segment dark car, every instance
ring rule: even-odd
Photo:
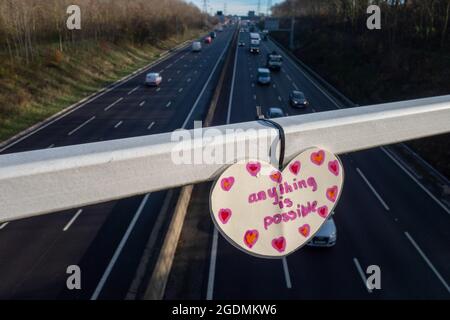
[[[278,118],[287,116],[281,108],[273,107],[271,109],[270,107],[266,115],[266,118],[270,119],[273,118]]]
[[[290,94],[289,98],[290,104],[293,107],[299,108],[303,108],[309,105],[309,103],[306,98],[303,92],[299,91],[292,91]]]
[[[210,32],[210,36],[212,39],[216,38],[217,34],[216,36],[216,32]]]
[[[239,42],[238,46],[239,45],[241,47],[245,46],[245,42]]]

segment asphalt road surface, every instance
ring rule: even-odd
[[[385,299],[395,298],[408,299],[450,298],[450,228],[450,211],[437,200],[424,191],[419,182],[405,173],[402,165],[383,147],[341,156],[345,169],[346,178],[344,192],[336,209],[334,218],[337,226],[337,245],[331,248],[303,248],[283,260],[266,260],[250,256],[233,247],[216,230],[212,237],[209,275],[205,277],[205,298],[226,299]],[[261,53],[257,55],[249,54],[249,33],[241,32],[239,41],[245,42],[247,46],[237,48],[234,83],[228,116],[231,123],[255,120],[256,106],[261,106],[264,113],[271,107],[281,107],[288,115],[327,111],[343,107],[299,68],[289,57],[283,54],[283,64],[281,72],[272,72],[272,82],[270,86],[259,86],[256,82],[257,68],[265,65],[266,54],[274,50],[281,52],[272,41],[262,41]],[[288,103],[288,95],[293,89],[303,91],[311,105],[304,110],[292,109]],[[379,266],[381,273],[381,290],[368,290],[366,286],[366,270],[371,265]]]
[[[392,298],[450,298],[450,228],[450,211],[423,189],[418,181],[406,173],[400,162],[383,147],[341,156],[345,167],[346,178],[344,192],[333,217],[337,226],[337,245],[332,248],[304,248],[283,260],[264,260],[247,255],[228,244],[216,231],[212,231],[210,255],[204,257],[213,266],[207,274],[197,273],[204,283],[204,298],[229,299],[257,299],[354,298],[369,299]],[[145,197],[141,196],[0,225],[0,299],[30,298],[53,299],[124,298],[131,282],[147,238],[164,201],[166,192],[158,192]],[[205,45],[201,53],[192,53],[189,47],[182,48],[148,69],[162,73],[163,83],[160,89],[143,87],[145,72],[126,81],[51,124],[2,151],[8,153],[166,132],[182,127],[191,127],[193,119],[202,119],[220,70],[219,63],[225,55],[233,30],[225,29],[211,45]],[[331,110],[342,107],[283,53],[283,66],[281,72],[272,72],[272,85],[263,87],[256,85],[256,68],[264,65],[266,53],[278,48],[270,41],[263,41],[260,55],[249,54],[248,47],[237,47],[230,106],[226,118],[233,123],[255,120],[256,106],[262,106],[264,113],[270,107],[280,107],[290,115]],[[73,292],[66,289],[66,268],[70,265],[80,265],[82,272],[82,290]],[[288,92],[295,89],[303,90],[311,105],[304,110],[291,109],[288,104]],[[368,290],[365,285],[366,270],[372,264],[381,268],[381,290]],[[248,44],[248,33],[239,33],[240,39]]]
[[[0,224],[0,299],[80,299],[103,298],[120,299],[124,298],[132,280],[147,239],[164,200],[166,192],[157,192],[146,197],[142,196],[8,223]],[[61,118],[1,150],[2,154],[94,142],[167,132],[183,127],[190,128],[194,120],[203,118],[208,105],[226,53],[234,31],[230,28],[220,33],[210,46],[203,44],[203,50],[198,53],[191,52],[190,44],[180,48],[146,70],[115,86]],[[81,267],[82,290],[69,291],[66,286],[67,268],[71,265],[77,265]],[[164,81],[158,89],[144,86],[145,75],[148,71],[161,72]]]

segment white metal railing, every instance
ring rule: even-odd
[[[211,180],[224,168],[224,164],[187,164],[175,165],[172,160],[172,151],[179,142],[171,140],[171,133],[154,135],[13,154],[0,156],[0,222],[108,201],[169,188]],[[344,153],[446,132],[450,132],[450,95],[430,98],[331,111],[277,119],[286,132],[286,160],[310,146],[321,146],[337,154]],[[274,134],[265,134],[268,128],[258,121],[215,127],[215,135],[219,136],[228,129],[254,129],[263,134],[242,136],[238,133],[231,134],[230,140],[219,142],[225,149],[235,138],[240,139],[249,145],[258,143],[268,138],[273,139]],[[207,141],[202,140],[188,147],[192,152],[204,148]]]

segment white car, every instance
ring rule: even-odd
[[[161,74],[152,72],[153,73],[148,73],[146,76],[145,84],[148,86],[159,86],[162,81],[162,79]]]
[[[312,239],[307,245],[313,247],[331,247],[335,245],[336,244],[337,236],[336,225],[331,215],[327,220],[322,226]]]
[[[258,83],[261,84],[266,85],[270,84],[271,80],[270,74],[270,70],[266,68],[258,68],[257,79]]]
[[[201,42],[199,41],[194,41],[192,44],[192,51],[195,52],[200,52],[202,48]]]

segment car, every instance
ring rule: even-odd
[[[147,86],[158,86],[161,84],[162,80],[161,74],[153,72],[152,73],[148,73],[146,76],[145,83]]]
[[[304,108],[309,105],[309,103],[305,96],[303,92],[296,90],[295,90],[290,93],[289,98],[290,105],[295,108]]]
[[[210,44],[212,42],[212,38],[210,36],[206,36],[204,39],[204,41],[206,44]]]
[[[245,46],[245,42],[240,42],[237,44],[241,47],[244,47]]]
[[[257,81],[259,84],[268,85],[270,84],[271,80],[270,74],[270,70],[266,68],[258,68],[257,77]]]
[[[287,116],[281,108],[275,107],[270,107],[266,114],[266,118],[270,119],[275,118],[279,118]]]
[[[337,236],[337,232],[335,223],[332,216],[330,214],[330,216],[327,220],[322,226],[319,230],[314,236],[311,241],[307,243],[308,246],[315,247],[331,247],[335,245],[336,244]]]
[[[197,52],[201,51],[202,47],[201,42],[199,41],[194,41],[192,44],[192,50],[193,52]]]
[[[209,32],[211,33],[209,34],[212,39],[216,38],[217,35],[216,32],[212,31],[213,32]]]

